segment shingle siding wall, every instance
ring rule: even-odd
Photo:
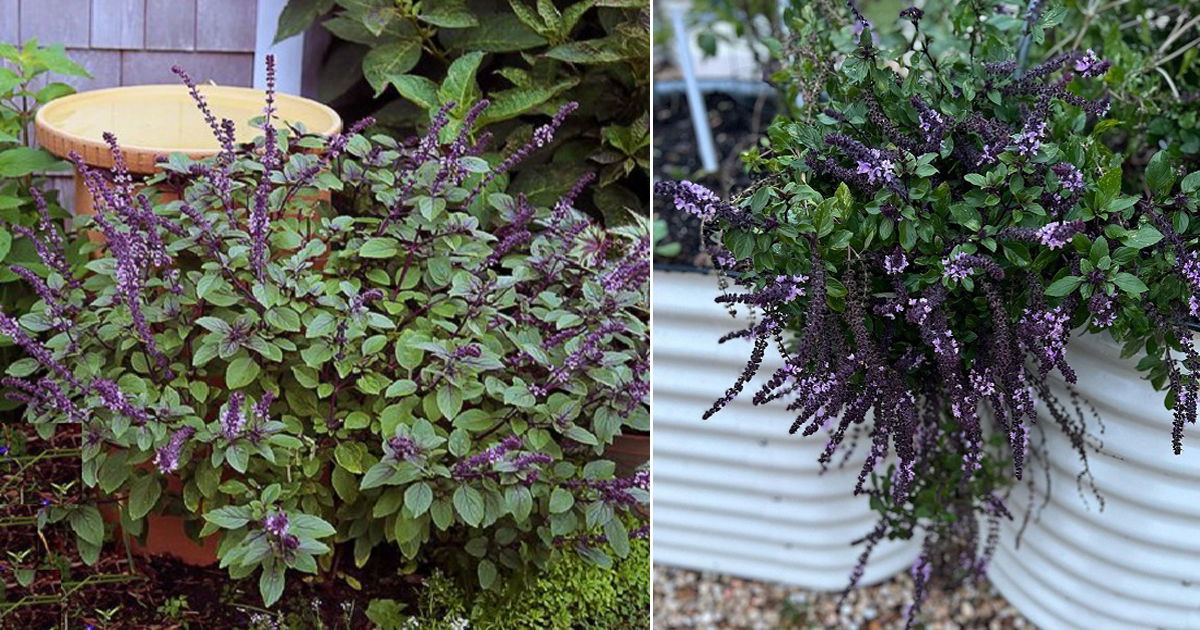
[[[74,61],[88,69],[93,78],[51,77],[72,85],[81,91],[126,85],[178,82],[170,68],[177,64],[185,67],[196,81],[247,87],[252,85],[257,11],[257,0],[0,0],[0,42],[17,44],[35,38],[42,44],[63,44]],[[69,204],[73,195],[71,176],[54,176],[51,182],[65,204]]]
[[[256,20],[256,0],[0,0],[0,42],[17,43],[34,38],[44,44],[62,43],[74,59],[89,69],[95,78],[67,80],[80,89],[87,89],[175,81],[169,67],[176,64],[185,66],[197,81],[248,86],[252,83]]]

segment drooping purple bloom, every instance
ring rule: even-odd
[[[10,317],[0,310],[0,334],[8,337],[43,367],[53,372],[65,381],[77,386],[79,384],[73,373],[60,362],[54,358],[50,350],[39,341],[34,339],[24,332],[16,320]]]
[[[119,387],[115,382],[105,379],[95,379],[91,384],[91,388],[98,396],[103,406],[116,413],[126,417],[140,425],[150,422],[150,417],[145,410],[134,405],[129,398]]]
[[[697,217],[703,220],[708,220],[714,217],[716,210],[716,206],[721,200],[714,192],[703,186],[686,180],[678,182],[675,190],[674,203],[676,209]]]

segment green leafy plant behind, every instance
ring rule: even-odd
[[[49,73],[68,76],[90,76],[84,69],[69,59],[62,46],[40,46],[36,40],[29,40],[22,47],[0,42],[0,57],[7,65],[0,68],[0,304],[16,312],[24,312],[32,303],[34,296],[7,267],[14,264],[30,267],[41,265],[32,246],[28,241],[13,237],[37,223],[38,217],[30,190],[42,173],[65,170],[69,165],[43,149],[30,146],[32,124],[38,108],[54,99],[75,92],[69,84],[45,80]],[[6,363],[13,360],[11,348],[0,347],[0,362]],[[0,410],[12,409],[13,403],[6,399],[0,399]],[[55,206],[54,213],[62,217],[61,210]]]
[[[511,149],[526,141],[539,115],[552,113],[565,102],[578,101],[582,107],[560,135],[555,150],[515,171],[512,191],[525,193],[533,202],[546,203],[567,192],[583,171],[598,170],[598,185],[589,203],[613,221],[623,220],[626,210],[642,210],[649,163],[649,12],[647,0],[583,0],[557,3],[552,0],[428,0],[418,3],[390,0],[291,0],[280,19],[276,38],[287,38],[317,22],[338,39],[327,56],[324,85],[330,86],[323,98],[352,117],[372,113],[381,123],[402,128],[427,125],[442,103],[455,102],[444,134],[452,134],[463,122],[475,100],[486,97],[493,104],[475,122]],[[362,109],[362,103],[374,98],[374,111]]]
[[[516,580],[500,589],[481,593],[467,592],[443,574],[435,573],[425,580],[416,609],[411,611],[395,600],[374,600],[366,615],[382,630],[396,630],[413,627],[431,630],[449,630],[466,627],[484,630],[551,628],[587,628],[611,630],[637,630],[650,627],[650,562],[648,541],[636,541],[629,556],[615,562],[611,569],[596,566],[574,556],[567,556],[550,564],[540,573],[525,580]]]
[[[440,565],[489,589],[501,583],[500,576],[534,568],[563,553],[577,553],[602,566],[630,552],[627,517],[648,501],[648,472],[618,479],[603,451],[626,428],[647,430],[649,226],[634,217],[626,227],[605,229],[572,207],[587,178],[548,209],[505,191],[508,170],[551,138],[572,107],[540,126],[528,146],[490,163],[465,124],[447,141],[438,138],[453,106],[445,106],[427,136],[406,142],[361,133],[370,120],[327,140],[275,130],[269,99],[262,138],[252,148],[235,149],[229,129],[208,115],[225,150],[205,163],[173,154],[152,184],[169,194],[154,201],[133,190],[116,138],[108,136],[117,166],[111,180],[80,164],[100,212],[87,227],[104,237],[84,269],[71,269],[56,252],[59,235],[48,223],[35,235],[46,271],[29,279],[42,299],[20,321],[0,312],[0,334],[14,340],[29,356],[7,366],[5,383],[19,391],[27,419],[47,431],[60,421],[79,421],[84,426],[83,482],[101,496],[118,499],[121,529],[140,537],[148,514],[172,512],[203,521],[201,537],[221,533],[219,559],[236,579],[258,572],[262,597],[269,606],[282,594],[287,569],[335,577],[339,561],[364,565],[382,544],[413,561]],[[111,530],[89,504],[71,516],[83,557],[93,562]]]

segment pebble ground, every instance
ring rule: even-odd
[[[677,568],[655,566],[654,585],[654,626],[655,630],[682,629],[713,630],[903,630],[905,609],[911,600],[912,582],[906,573],[885,582],[862,588],[839,609],[837,602],[839,594],[808,591],[799,587]],[[963,584],[951,590],[931,590],[921,616],[924,630],[1038,630],[1021,616],[987,583],[979,585]]]

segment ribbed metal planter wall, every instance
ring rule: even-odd
[[[1200,630],[1200,430],[1189,425],[1182,455],[1174,456],[1171,445],[1171,414],[1162,404],[1163,394],[1154,390],[1135,369],[1136,360],[1120,360],[1118,347],[1107,336],[1087,335],[1071,343],[1068,360],[1078,373],[1078,391],[1094,405],[1104,423],[1103,452],[1088,456],[1096,485],[1106,502],[1102,512],[1094,499],[1085,501],[1077,490],[1075,478],[1082,465],[1063,433],[1048,425],[1045,458],[1050,464],[1050,501],[1038,520],[1030,523],[1014,550],[1015,535],[1022,515],[1016,509],[1017,523],[1007,524],[988,575],[1005,597],[1032,621],[1047,630],[1126,630],[1141,629]],[[1037,478],[1039,494],[1045,485],[1042,462],[1035,461],[1027,469]],[[1020,509],[1028,505],[1029,491],[1023,485],[1009,505]],[[1099,432],[1094,419],[1088,429]]]
[[[716,277],[701,274],[656,271],[653,284],[654,416],[653,463],[654,489],[653,530],[655,563],[796,584],[812,589],[837,590],[843,588],[861,550],[849,544],[872,529],[876,520],[864,497],[851,496],[858,470],[857,461],[819,476],[817,458],[824,446],[823,436],[804,438],[786,433],[794,418],[781,404],[753,407],[746,397],[705,422],[700,416],[743,370],[750,348],[748,342],[715,343],[722,334],[745,327],[712,300],[718,294]],[[877,548],[863,580],[867,583],[882,580],[910,566],[920,550],[916,542],[892,543],[886,541]],[[768,375],[782,362],[777,355],[769,354],[761,372]]]

